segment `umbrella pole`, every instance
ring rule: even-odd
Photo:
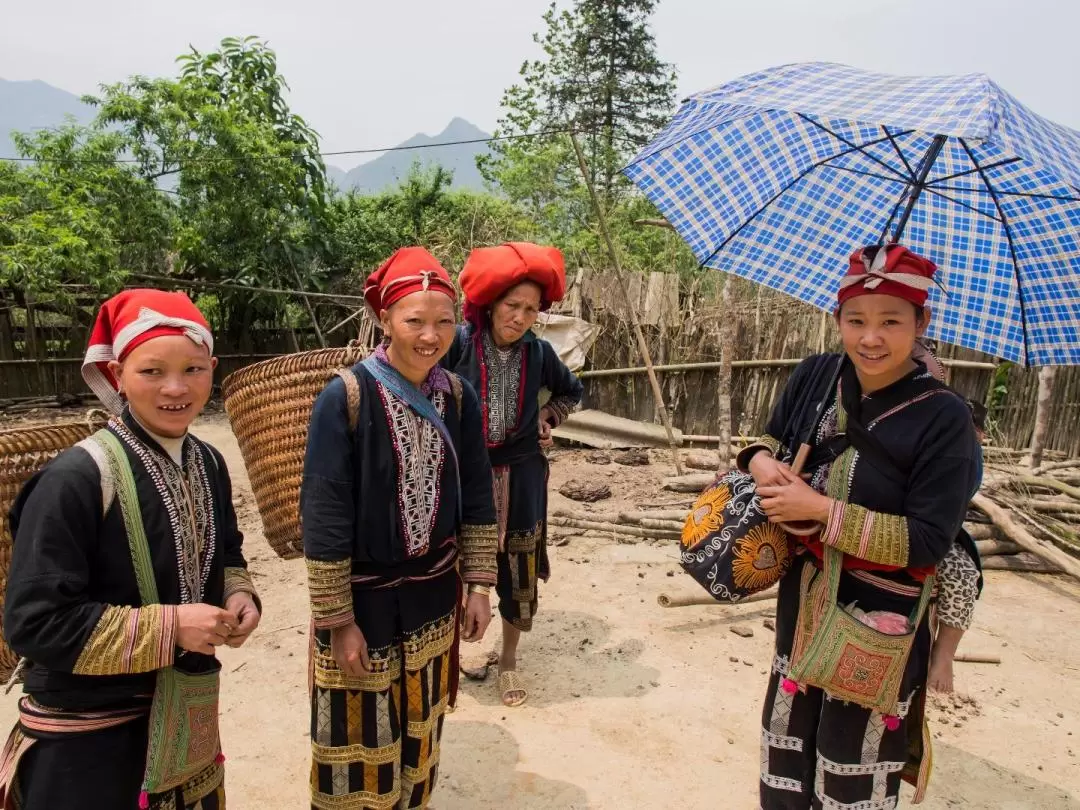
[[[892,243],[898,243],[907,225],[916,204],[925,188],[925,182],[934,163],[947,141],[947,135],[936,135],[923,158],[916,180],[910,191],[909,199],[891,240]]]
[[[639,350],[644,360],[653,394],[658,405],[671,450],[677,475],[682,475],[683,471],[677,444],[675,440],[670,415],[667,410],[662,391],[655,373],[651,356],[637,317],[636,306],[631,302],[626,282],[615,246],[607,223],[606,216],[590,177],[585,157],[575,132],[571,130],[570,137],[578,162],[580,170],[596,213],[601,231],[610,256],[617,279],[625,301],[629,319],[636,338]]]

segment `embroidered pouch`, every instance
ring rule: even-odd
[[[910,618],[911,632],[901,635],[888,635],[865,624],[838,605],[837,597],[844,555],[833,547],[825,547],[824,572],[819,572],[814,565],[805,565],[801,583],[799,612],[788,679],[796,685],[820,687],[834,697],[891,716],[896,715],[902,678],[920,624],[930,600],[934,577],[927,577]]]

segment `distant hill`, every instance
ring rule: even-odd
[[[94,109],[82,103],[79,97],[38,80],[24,81],[11,81],[0,79],[0,157],[14,157],[18,155],[10,136],[11,131],[25,132],[62,125],[66,116],[71,116],[79,123],[86,124],[92,120],[95,113]]]
[[[406,178],[413,163],[417,161],[424,165],[439,164],[453,172],[453,189],[483,189],[483,180],[475,165],[476,157],[488,151],[487,144],[473,143],[460,145],[390,151],[347,172],[332,166],[327,167],[328,176],[343,191],[354,189],[370,193],[380,192],[396,186]],[[428,144],[487,139],[489,135],[464,119],[454,118],[442,132],[434,136],[418,134],[403,142],[400,146],[423,146]]]

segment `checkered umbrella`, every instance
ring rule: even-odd
[[[863,245],[899,241],[938,263],[944,291],[931,289],[932,337],[1027,365],[1080,364],[1080,134],[1035,115],[983,75],[911,78],[869,73],[840,65],[813,63],[776,67],[689,97],[664,131],[624,170],[689,244],[702,264],[760,283],[830,311],[850,252]]]

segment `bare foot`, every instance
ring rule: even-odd
[[[929,669],[927,686],[929,690],[941,693],[950,693],[954,692],[953,673],[953,661],[943,656],[932,655],[931,664]]]

